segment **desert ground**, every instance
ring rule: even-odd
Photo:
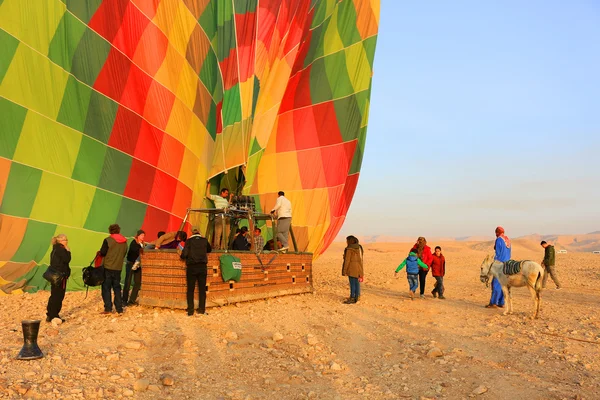
[[[532,302],[527,288],[513,288],[515,314],[502,317],[502,309],[485,309],[491,292],[479,281],[479,264],[491,249],[488,243],[450,242],[428,244],[442,246],[447,259],[446,300],[433,299],[430,293],[434,281],[429,275],[425,299],[409,300],[405,271],[395,280],[392,273],[411,247],[406,243],[365,245],[365,280],[360,303],[352,305],[341,304],[348,291],[348,281],[340,275],[343,244],[335,244],[314,263],[314,293],[239,304],[208,310],[209,315],[189,317],[181,310],[129,307],[123,315],[102,316],[100,292],[67,293],[62,314],[67,322],[56,326],[42,321],[38,342],[46,357],[35,361],[14,360],[22,345],[21,319],[44,318],[48,292],[0,297],[0,398],[76,399],[81,398],[194,399],[450,399],[600,399],[600,319],[597,308],[600,303],[600,254],[572,253],[557,255],[557,269],[564,288],[556,291],[551,281],[543,292],[541,319],[530,321]],[[541,260],[543,251],[535,241],[514,241],[512,258]]]

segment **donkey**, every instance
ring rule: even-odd
[[[521,287],[526,286],[529,288],[534,304],[534,311],[532,319],[538,318],[540,309],[542,284],[544,274],[544,270],[538,263],[531,261],[522,261],[521,271],[513,275],[508,275],[504,274],[504,263],[496,260],[495,261],[493,256],[487,255],[481,265],[480,280],[487,285],[491,276],[496,277],[501,285],[505,297],[508,301],[508,306],[502,315],[506,315],[512,313],[513,309],[511,287]]]

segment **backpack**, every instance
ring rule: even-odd
[[[225,254],[219,257],[220,263],[220,267],[223,281],[226,282],[232,280],[236,282],[240,281],[242,273],[242,265],[239,258],[234,256],[230,254]]]
[[[103,266],[95,267],[95,262],[99,255],[98,251],[94,259],[90,263],[88,267],[83,268],[82,273],[83,281],[86,287],[86,298],[90,286],[101,286],[105,279],[105,272]]]

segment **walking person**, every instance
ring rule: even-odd
[[[50,322],[55,318],[59,318],[62,322],[66,321],[59,316],[61,310],[66,290],[66,283],[71,271],[69,264],[71,260],[71,253],[68,244],[68,237],[64,234],[60,234],[53,238],[51,242],[52,246],[52,250],[50,258],[50,265],[59,272],[65,274],[65,279],[64,277],[58,285],[51,285],[51,294],[48,301],[47,308],[47,316],[46,321]]]
[[[444,294],[444,284],[443,280],[445,273],[445,258],[443,254],[440,246],[436,246],[432,257],[432,261],[431,265],[432,275],[436,281],[434,288],[431,293],[434,298],[439,297],[439,299],[445,299]]]
[[[409,295],[412,301],[416,295],[416,291],[419,286],[419,269],[422,268],[427,270],[429,266],[419,259],[416,252],[411,251],[406,259],[399,265],[395,271],[394,277],[398,279],[398,272],[406,266],[407,278],[409,285]]]
[[[360,298],[360,281],[364,276],[363,261],[364,251],[357,238],[353,236],[349,236],[346,238],[347,242],[347,246],[344,250],[342,272],[342,276],[348,276],[350,287],[350,297],[343,302],[346,304],[354,304],[358,302]]]
[[[212,251],[211,246],[207,239],[201,236],[197,227],[192,227],[192,234],[187,240],[180,256],[181,259],[185,261],[186,265],[187,299],[187,316],[194,316],[194,293],[197,282],[199,289],[199,307],[197,310],[198,314],[206,315],[205,309],[206,301],[206,289],[208,253]]]
[[[495,253],[494,259],[503,263],[511,259],[511,240],[505,235],[505,231],[503,227],[499,226],[495,229],[496,239],[494,247]],[[504,308],[505,300],[500,282],[494,277],[492,280],[492,292],[489,304],[484,307],[488,308]]]
[[[431,250],[429,246],[427,246],[427,240],[423,237],[419,237],[417,241],[411,250],[411,252],[414,252],[418,257],[428,268],[424,268],[419,264],[418,272],[420,287],[420,298],[425,298],[424,294],[426,285],[426,279],[432,260],[432,254]]]
[[[281,241],[282,246],[280,250],[285,253],[289,248],[288,241],[288,237],[291,224],[292,214],[292,206],[290,201],[285,197],[285,193],[283,191],[279,191],[277,200],[275,205],[270,214],[276,214],[277,220],[277,239]]]
[[[113,305],[113,298],[112,294],[114,293],[114,306],[118,314],[123,314],[123,308],[121,286],[121,274],[123,266],[123,262],[127,252],[127,240],[124,236],[120,234],[120,226],[116,224],[109,225],[109,234],[111,235],[104,239],[100,252],[100,254],[104,259],[105,280],[102,285],[102,296],[104,304],[104,310],[101,314],[108,314],[112,313]]]
[[[135,237],[131,242],[126,257],[126,275],[123,290],[122,303],[127,306],[137,305],[137,298],[141,285],[141,268],[139,265],[139,258],[143,250],[144,245],[145,233],[143,230],[138,230]],[[132,278],[134,282],[131,297],[129,297],[129,291],[131,286]],[[136,265],[136,261],[138,261],[137,268],[133,266]]]
[[[561,288],[556,271],[555,266],[555,250],[554,246],[549,244],[545,241],[543,241],[539,244],[544,248],[545,253],[544,258],[541,264],[545,271],[543,279],[542,287],[545,288],[549,274],[555,284],[558,291]]]

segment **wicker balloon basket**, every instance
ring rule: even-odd
[[[232,303],[262,299],[293,294],[309,293],[313,291],[312,276],[312,253],[272,253],[258,254],[247,252],[229,252],[239,258],[242,264],[242,276],[240,282],[222,280],[219,259],[223,252],[215,252],[208,255],[207,298],[206,307],[220,306]],[[151,250],[143,252],[142,261],[142,285],[138,301],[142,305],[183,309],[187,308],[186,295],[186,268],[175,250]],[[196,289],[195,303],[198,299],[198,289]]]

